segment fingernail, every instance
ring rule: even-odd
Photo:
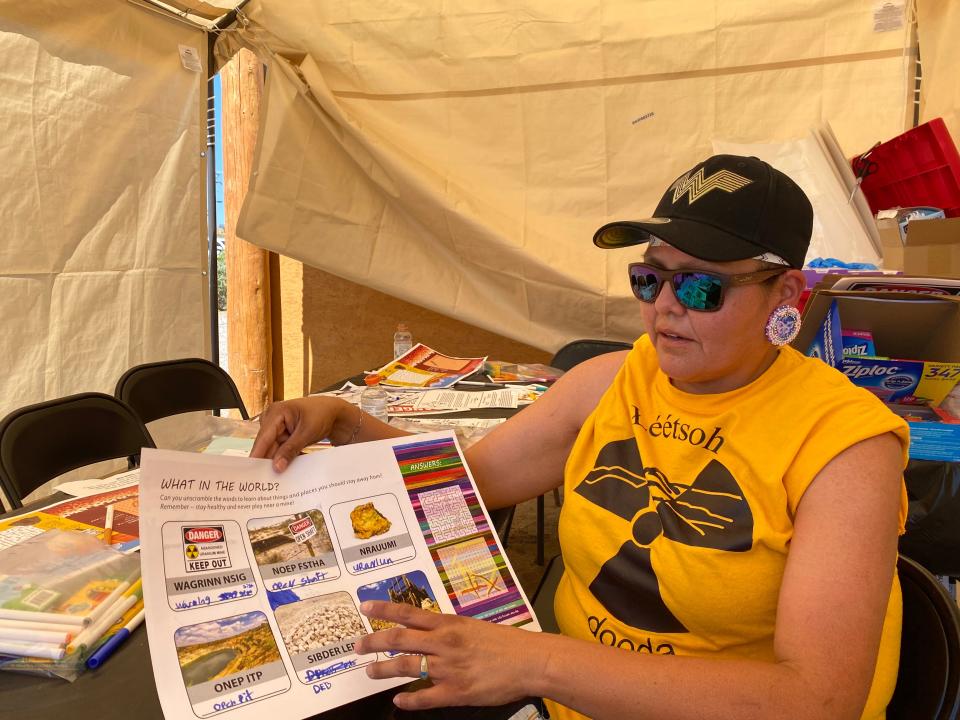
[[[275,460],[274,467],[277,472],[283,472],[288,465],[287,459],[283,457],[280,457]]]
[[[360,610],[364,615],[369,614],[372,608],[372,603],[369,601],[365,601],[360,604]]]

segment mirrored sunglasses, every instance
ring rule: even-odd
[[[708,271],[680,269],[669,270],[646,263],[633,263],[628,266],[631,287],[635,296],[643,302],[654,303],[665,283],[669,282],[679,303],[688,309],[707,312],[719,310],[722,306],[726,287],[761,283],[788,270],[789,268],[762,270],[746,273],[727,275]]]

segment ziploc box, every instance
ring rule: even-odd
[[[808,356],[820,359],[832,367],[839,369],[841,365],[843,343],[841,325],[837,302],[833,301],[815,336],[806,351]]]
[[[842,343],[843,349],[842,353],[844,357],[850,356],[857,357],[872,357],[877,355],[872,337],[872,333],[868,331],[852,329],[842,328]]]
[[[851,357],[843,357],[841,370],[855,384],[869,390],[886,402],[938,406],[960,380],[960,363],[945,363],[905,360]]]
[[[936,381],[950,383],[950,364],[960,364],[960,297],[936,297],[906,292],[888,293],[821,289],[814,292],[806,306],[800,332],[791,345],[801,352],[806,351],[814,340],[835,300],[844,326],[871,332],[877,350],[892,358],[906,358],[931,363],[920,375],[926,374],[927,370],[948,373],[944,380]],[[927,392],[926,385],[922,386],[918,383],[915,391]]]

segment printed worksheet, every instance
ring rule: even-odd
[[[298,458],[279,476],[266,460],[145,449],[142,456],[140,537],[149,642],[158,691],[166,720],[188,720],[219,715],[239,720],[268,717],[304,718],[412,680],[370,680],[363,667],[387,655],[358,655],[353,648],[359,636],[386,627],[359,614],[359,603],[371,599],[405,603],[434,612],[449,613],[536,630],[540,628],[494,532],[453,434],[445,432],[346,446]]]

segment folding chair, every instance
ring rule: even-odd
[[[915,561],[900,554],[897,566],[903,597],[903,620],[899,672],[893,696],[887,710],[887,720],[944,720],[957,718],[960,711],[960,613],[956,604],[938,579]]]
[[[516,504],[510,506],[489,511],[493,527],[496,531],[501,541],[503,548],[507,548],[509,535],[516,510]]]
[[[161,418],[193,411],[229,409],[238,409],[245,420],[250,418],[235,383],[229,375],[218,366],[207,360],[198,358],[188,358],[144,364],[129,369],[118,381],[114,395],[131,407],[144,424]]]
[[[549,365],[562,370],[568,370],[586,360],[603,354],[630,349],[633,344],[615,341],[582,339],[570,342],[557,351]]]
[[[129,466],[136,467],[139,463],[141,448],[156,446],[144,425],[127,405],[115,398],[101,393],[84,393],[34,404],[14,411],[0,421],[0,482],[14,509],[21,507],[25,496],[51,479],[76,468],[114,458],[127,457]]]

